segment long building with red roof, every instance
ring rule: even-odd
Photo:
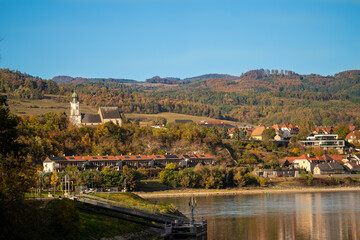
[[[215,158],[208,154],[195,154],[175,155],[168,154],[164,155],[129,155],[107,156],[73,156],[51,157],[46,158],[43,163],[43,167],[45,172],[59,171],[63,171],[66,167],[71,166],[75,166],[81,170],[88,169],[92,168],[100,170],[104,167],[109,167],[118,170],[122,169],[125,165],[132,168],[154,168],[158,167],[162,168],[170,163],[174,163],[180,166],[186,167],[190,166],[194,166],[199,163],[204,164],[214,164]]]

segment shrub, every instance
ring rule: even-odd
[[[60,235],[66,239],[77,239],[81,229],[81,223],[79,214],[76,208],[75,209],[75,205],[71,200],[67,199],[61,199],[63,200],[58,200],[56,201],[53,209],[52,210],[52,217],[55,229],[58,233]]]
[[[268,179],[259,177],[258,179],[257,177],[257,180],[260,186],[266,186],[267,184],[267,180]]]

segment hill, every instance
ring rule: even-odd
[[[91,82],[108,82],[125,83],[136,82],[136,80],[124,79],[105,78],[88,78],[78,77],[74,78],[69,76],[56,76],[52,78],[56,83],[61,84],[77,84]]]
[[[54,78],[60,81],[69,82],[59,85],[53,80],[45,80],[28,76],[19,72],[2,69],[0,73],[0,88],[3,94],[7,94],[14,103],[17,98],[20,109],[24,99],[38,99],[47,98],[47,94],[61,96],[52,98],[67,105],[70,100],[71,93],[75,84],[83,108],[95,109],[99,106],[118,106],[124,113],[143,114],[174,113],[217,119],[222,119],[247,123],[258,124],[290,123],[304,125],[333,125],[341,123],[350,124],[360,124],[360,70],[351,70],[338,73],[333,76],[323,76],[315,74],[305,75],[286,70],[270,70],[264,69],[252,70],[243,74],[239,77],[217,74],[209,74],[187,79],[154,77],[151,81],[156,83],[130,81],[125,82],[100,79],[93,81],[68,77]],[[19,110],[18,113],[25,112],[30,115],[33,109],[35,114],[42,107],[40,102],[33,104],[29,101],[27,110]],[[26,94],[30,91],[41,94]],[[31,109],[34,105],[40,107]]]
[[[235,80],[239,78],[239,77],[234,76],[226,74],[204,74],[204,75],[193,77],[183,79],[170,77],[164,78],[158,77],[160,76],[155,76],[152,78],[146,80],[147,83],[153,83],[172,84],[186,84],[195,81],[210,79],[220,79]]]

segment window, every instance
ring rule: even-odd
[[[138,157],[138,159],[142,157],[140,156],[136,156],[137,159]]]
[[[73,157],[69,157],[69,159],[74,160],[76,159]]]
[[[163,158],[160,156],[156,156],[156,158]]]
[[[130,159],[130,157],[128,156],[123,157],[126,159]]]
[[[200,155],[200,157],[205,157],[205,155]]]
[[[92,159],[98,159],[98,157],[92,157]]]
[[[103,157],[103,159],[108,159],[108,157]]]

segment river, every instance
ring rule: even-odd
[[[207,239],[232,239],[329,239],[360,239],[360,192],[323,192],[321,193],[300,193],[278,194],[268,194],[196,197],[197,204],[195,210],[195,215],[197,219],[206,218],[208,222],[208,230]],[[158,198],[159,203],[172,203],[179,208],[181,212],[188,216],[191,216],[191,210],[189,206],[189,197]]]

